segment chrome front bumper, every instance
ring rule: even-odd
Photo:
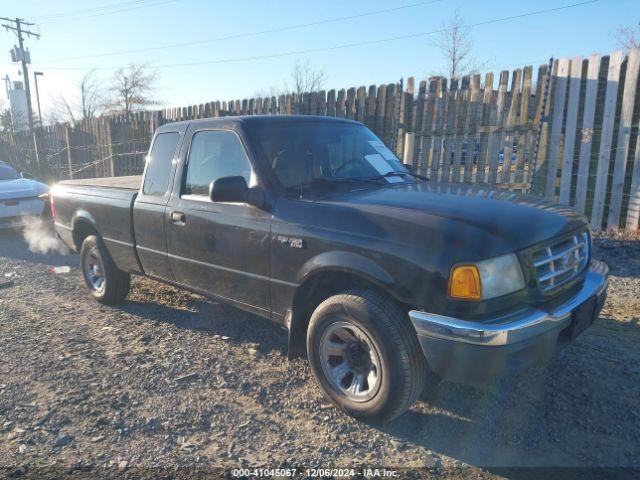
[[[465,383],[477,383],[472,377],[494,377],[503,370],[513,365],[528,365],[549,357],[558,344],[560,332],[571,324],[573,311],[593,297],[596,297],[596,316],[604,301],[608,280],[608,266],[601,261],[592,260],[580,290],[563,303],[547,310],[543,308],[527,308],[498,317],[471,321],[413,310],[409,314],[427,360],[434,371],[444,377]]]

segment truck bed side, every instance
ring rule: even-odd
[[[56,210],[56,230],[65,243],[77,252],[83,239],[94,230],[102,237],[109,252],[119,269],[133,273],[143,273],[135,249],[135,238],[132,219],[132,208],[138,193],[129,177],[118,183],[119,176],[112,179],[94,179],[79,181],[64,181],[54,187],[52,194]],[[110,186],[106,186],[105,180],[112,181]]]
[[[88,186],[112,188],[122,190],[139,191],[142,181],[142,175],[137,175],[135,176],[127,176],[111,177],[93,178],[81,179],[65,180],[58,183],[60,184],[74,186]]]

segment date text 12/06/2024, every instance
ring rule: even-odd
[[[298,477],[311,478],[349,478],[354,477],[363,478],[395,478],[399,476],[398,470],[382,468],[362,468],[358,469],[350,468],[276,468],[272,469],[268,468],[256,468],[252,469],[246,468],[231,469],[231,476],[235,478],[263,477],[261,478],[278,477],[285,477],[294,478]]]

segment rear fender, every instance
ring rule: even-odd
[[[73,215],[71,223],[73,229],[75,230],[76,226],[77,226],[78,222],[85,222],[92,226],[96,231],[99,231],[97,227],[96,222],[92,215],[88,211],[80,209]]]
[[[82,242],[86,236],[85,234],[87,228],[94,230],[97,234],[101,236],[100,231],[98,228],[95,220],[91,214],[85,210],[76,211],[71,220],[71,226],[73,234],[73,240],[78,253]]]

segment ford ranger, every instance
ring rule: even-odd
[[[538,198],[476,186],[436,184],[408,169],[364,124],[342,119],[306,116],[248,116],[198,120],[167,124],[155,131],[143,176],[62,181],[53,188],[51,203],[57,232],[67,245],[81,254],[81,269],[91,295],[104,304],[123,303],[129,291],[131,275],[141,275],[224,301],[277,323],[288,331],[290,356],[307,355],[316,380],[329,400],[355,418],[385,423],[402,413],[437,379],[477,384],[544,361],[560,346],[576,337],[598,317],[606,294],[608,267],[591,256],[591,235],[584,217],[571,209]]]

